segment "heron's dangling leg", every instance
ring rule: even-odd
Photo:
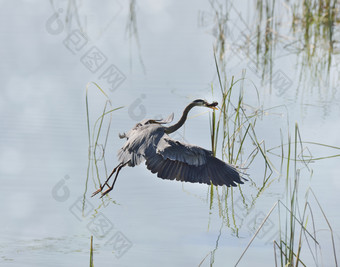
[[[102,193],[101,198],[107,194],[112,190],[117,179],[119,173],[121,169],[129,163],[130,162],[126,162],[126,163],[118,165],[117,168],[117,172],[114,180],[111,187],[109,186],[107,187],[109,187],[106,191]]]
[[[110,186],[109,187],[108,182],[112,176],[116,171],[122,164],[121,162],[120,164],[115,167],[112,172],[104,183],[104,184],[99,186],[101,187],[91,195],[91,197],[95,196],[97,194],[102,191],[106,184],[109,188]]]

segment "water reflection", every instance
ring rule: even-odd
[[[118,1],[112,1],[108,7],[111,11],[111,17],[105,23],[101,23],[101,30],[97,28],[93,31],[88,27],[92,25],[87,22],[93,18],[88,14],[87,5],[81,1],[69,0],[64,4],[60,4],[60,2],[52,0],[50,2],[54,12],[47,22],[49,26],[49,34],[58,34],[64,31],[68,35],[76,29],[86,36],[91,36],[91,39],[97,39],[109,28],[123,8],[122,4]],[[146,74],[146,69],[142,55],[138,28],[137,15],[137,2],[134,0],[129,0],[128,11],[125,30],[129,42],[130,64],[130,70],[132,73],[133,65],[133,59],[135,58],[134,49],[134,45],[137,51],[138,60],[144,74]],[[101,7],[96,6],[96,9]],[[97,12],[101,12],[98,9]]]
[[[129,11],[128,18],[126,26],[126,32],[128,36],[129,40],[130,56],[130,71],[132,71],[133,61],[134,56],[133,55],[132,50],[133,52],[132,45],[132,40],[134,40],[137,47],[138,55],[139,62],[141,66],[144,73],[145,74],[146,74],[146,70],[142,56],[141,51],[141,47],[139,37],[138,27],[137,18],[137,5],[136,0],[130,0],[129,3]]]
[[[233,61],[240,63],[247,62],[247,68],[253,72],[269,89],[270,94],[273,88],[280,97],[293,85],[293,74],[281,67],[282,63],[295,57],[296,67],[299,73],[295,89],[300,94],[304,95],[313,91],[309,90],[301,91],[304,86],[309,88],[318,87],[337,87],[339,80],[339,75],[336,71],[339,60],[337,56],[339,52],[339,43],[340,39],[339,26],[340,20],[339,5],[336,0],[330,1],[318,1],[314,0],[281,2],[264,0],[257,0],[254,6],[254,12],[249,15],[247,11],[238,6],[236,2],[223,2],[216,0],[210,0],[211,10],[199,13],[200,21],[205,22],[200,24],[200,27],[211,28],[211,32],[215,38],[215,45],[221,70],[222,77],[235,67]]]
[[[69,33],[74,29],[80,29],[82,33],[86,33],[84,28],[85,20],[82,19],[80,15],[79,8],[81,6],[81,2],[77,2],[76,0],[68,0],[66,4],[62,7],[60,6],[60,2],[58,1],[51,0],[50,3],[55,13],[54,14],[55,19],[53,22],[51,19],[51,23],[58,23],[58,20],[62,20],[61,24],[65,24],[66,25],[65,29],[67,33]]]

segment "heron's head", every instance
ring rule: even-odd
[[[196,106],[201,106],[210,108],[215,110],[219,109],[216,107],[218,104],[218,102],[216,102],[208,103],[207,101],[200,99],[196,99],[198,100],[194,100],[192,103]]]

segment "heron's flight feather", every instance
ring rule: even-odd
[[[160,140],[157,146],[157,152],[165,159],[175,160],[186,163],[189,165],[199,166],[205,164],[207,156],[211,155],[211,151],[206,150],[200,147],[182,143],[178,141],[171,139],[166,133]]]
[[[174,113],[172,113],[168,116],[169,117],[165,119],[155,120],[155,121],[160,124],[167,124],[172,122],[174,117]]]
[[[181,161],[181,157],[174,157],[172,159],[156,152],[146,155],[146,167],[153,173],[157,173],[158,178],[183,181],[195,183],[201,183],[218,185],[235,186],[239,183],[244,184],[238,172],[235,168],[212,156],[211,154],[207,153],[204,163],[196,165]],[[188,149],[186,154],[190,154],[191,152],[189,148],[185,148]]]

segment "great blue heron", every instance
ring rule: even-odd
[[[211,184],[216,185],[237,186],[236,183],[243,184],[239,172],[233,167],[213,156],[211,151],[204,149],[200,147],[187,144],[171,139],[169,135],[179,129],[185,123],[189,111],[196,106],[201,106],[216,109],[218,103],[214,102],[210,104],[204,100],[199,99],[192,102],[185,108],[182,116],[177,123],[168,127],[162,125],[172,122],[174,114],[172,113],[166,120],[147,119],[140,122],[126,134],[120,134],[119,138],[126,138],[127,140],[123,147],[118,151],[118,157],[120,162],[114,169],[103,185],[91,195],[93,196],[100,192],[107,186],[109,188],[102,193],[102,197],[112,190],[121,169],[126,165],[133,167],[139,164],[145,160],[147,168],[153,173],[157,173],[157,176],[164,179],[184,181],[186,182]],[[111,177],[116,172],[115,179],[110,187],[108,183]]]

